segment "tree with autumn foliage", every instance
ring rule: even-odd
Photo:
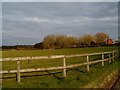
[[[94,35],[94,36],[90,34],[86,34],[80,37],[76,37],[64,35],[48,35],[45,37],[44,38],[42,42],[42,46],[44,49],[48,49],[63,48],[72,48],[75,47],[73,48],[78,47],[91,46],[92,45],[93,47],[93,43],[95,46],[96,44],[99,45],[104,44],[102,43],[106,42],[104,41],[110,37],[105,33],[101,32],[97,33]]]
[[[94,36],[94,39],[97,45],[98,44],[102,44],[106,41],[105,40],[109,38],[109,37],[106,33],[100,32],[98,34],[97,32]]]

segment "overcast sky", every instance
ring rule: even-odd
[[[119,2],[119,0],[0,0],[3,2]]]
[[[104,32],[108,34],[112,39],[117,39],[118,37],[118,3],[116,2],[102,2],[75,2],[71,2],[64,3],[66,2],[60,3],[61,2],[56,3],[50,2],[52,3],[44,2],[46,3],[38,2],[22,2],[24,3],[16,2],[6,2],[2,3],[2,43],[3,45],[7,45],[26,44],[34,44],[39,42],[42,41],[45,36],[49,34],[62,34],[76,36],[80,36],[86,34],[95,34],[98,32]]]

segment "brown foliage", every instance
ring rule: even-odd
[[[94,39],[97,44],[101,44],[105,42],[105,40],[109,38],[109,37],[106,33],[100,32],[98,33],[96,33],[95,37],[94,35]]]

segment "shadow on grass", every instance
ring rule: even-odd
[[[60,71],[38,71],[38,72],[26,72],[26,73],[21,73],[21,76],[22,78],[25,78],[25,77],[36,77],[37,76],[40,77],[40,76],[52,76],[58,79],[61,80],[61,79],[64,79],[62,75],[59,75],[63,73],[63,70]],[[80,73],[86,73],[87,72],[86,66],[84,67],[69,68],[69,69],[68,68],[66,72],[69,72],[69,71],[76,71]],[[17,74],[12,75],[11,76],[9,75],[9,76],[5,76],[3,75],[2,79],[12,79],[12,78],[17,78]],[[91,69],[92,67],[96,67],[96,65],[98,65],[98,63],[92,64]],[[99,67],[102,67],[102,66],[99,66]],[[100,64],[100,63],[99,64]],[[98,66],[97,66],[98,67]],[[92,72],[92,71],[91,71]]]
[[[52,76],[60,80],[63,79],[64,79],[63,76],[57,74],[62,74],[63,73],[62,69],[61,71],[56,71],[58,72],[54,71],[55,72],[47,71],[34,72],[30,73],[22,73],[21,76],[22,78],[29,77],[34,77],[39,76],[37,77],[44,76]],[[70,68],[72,69],[67,69],[67,72],[72,71],[79,71],[80,73],[84,73],[86,72],[82,69],[74,68]],[[17,78],[17,74],[13,74],[15,75],[7,76],[3,76],[2,79],[8,79]],[[23,74],[23,75],[22,76],[22,74]],[[27,75],[24,75],[25,74]]]
[[[51,76],[51,75],[58,79],[64,79],[56,75],[57,74],[62,73],[62,71],[54,72],[46,71],[42,71],[40,72],[45,72],[47,73],[43,74],[35,72],[35,73],[34,75],[32,71],[32,75],[31,73],[24,73],[28,75],[21,75],[22,78],[29,77],[44,76]],[[16,78],[17,77],[17,73],[15,77],[15,75],[10,76],[2,77],[2,79],[9,79]]]

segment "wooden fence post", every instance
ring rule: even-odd
[[[28,58],[28,63],[29,65],[30,61]]]
[[[104,54],[102,54],[102,60],[104,60]],[[102,66],[104,66],[104,61],[102,61]]]
[[[20,60],[17,60],[17,80],[19,84],[21,82],[20,71]]]
[[[110,62],[111,64],[111,59],[109,59],[109,64]],[[110,52],[109,54],[109,58],[110,58]]]
[[[89,55],[87,55],[87,71],[89,71]]]
[[[114,62],[114,51],[112,54],[113,60]]]
[[[28,66],[30,69],[30,59],[28,59]]]
[[[66,75],[66,67],[65,56],[63,59],[63,67],[64,67],[63,72],[63,76],[65,79]]]

